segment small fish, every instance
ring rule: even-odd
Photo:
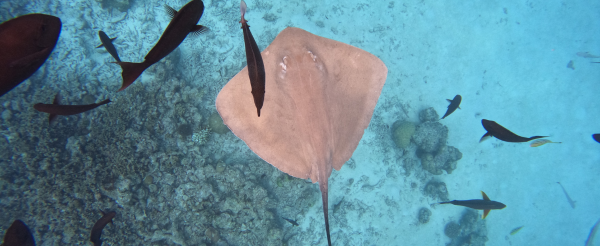
[[[345,197],[342,197],[342,198],[338,203],[334,205],[333,210],[334,215],[340,208]]]
[[[547,137],[549,136],[535,136],[528,138],[522,137],[514,133],[500,125],[494,121],[487,120],[482,118],[482,124],[487,133],[483,135],[479,142],[480,143],[488,138],[493,136],[500,140],[508,142],[527,142],[535,139]]]
[[[15,220],[12,224],[7,230],[5,234],[3,244],[1,245],[8,246],[35,246],[35,242],[34,238],[26,224],[20,220]]]
[[[7,93],[28,78],[40,68],[48,58],[53,50],[58,40],[61,30],[62,25],[61,21],[58,17],[42,14],[28,14],[5,21],[0,24],[0,97]]]
[[[567,65],[566,67],[571,69],[574,70],[575,70],[574,63],[572,60],[570,60]]]
[[[485,219],[490,211],[491,210],[497,210],[505,208],[506,206],[505,204],[495,201],[491,201],[485,193],[481,191],[483,199],[461,200],[456,200],[444,202],[440,202],[439,204],[450,204],[468,207],[473,209],[482,210],[484,211],[481,219]]]
[[[95,103],[86,105],[60,105],[60,97],[58,93],[54,99],[53,104],[46,104],[38,103],[34,105],[34,109],[40,112],[49,113],[49,124],[55,119],[57,115],[72,115],[82,113],[96,108],[100,106],[112,102],[108,99],[107,99],[99,103]]]
[[[596,142],[600,143],[600,134],[593,134],[592,137]]]
[[[121,62],[115,62],[122,67],[122,76],[123,80],[122,87],[117,91],[122,91],[130,85],[142,74],[145,69],[158,62],[177,48],[190,33],[198,35],[208,30],[205,26],[200,25],[196,25],[203,13],[204,9],[204,3],[200,0],[192,0],[184,6],[178,11],[168,6],[164,6],[172,19],[156,44],[145,57],[143,63]]]
[[[449,101],[450,103],[448,106],[447,112],[445,114],[441,119],[443,119],[448,116],[452,113],[458,108],[460,109],[459,105],[460,105],[462,98],[460,95],[456,95],[453,100],[447,99],[448,103]]]
[[[514,235],[520,231],[524,226],[521,226],[517,227],[512,230],[511,229],[510,235]]]
[[[538,147],[548,143],[559,143],[559,144],[563,142],[554,142],[550,140],[546,139],[539,139],[534,141],[530,144],[530,147]]]
[[[576,201],[572,200],[565,189],[560,182],[557,182],[561,187],[570,205],[574,210],[575,206]]]
[[[111,39],[103,31],[99,31],[98,35],[102,43],[102,44],[96,47],[96,48],[105,47],[105,48],[107,51],[109,53],[115,58],[117,62],[121,62],[121,61],[118,55],[117,51],[112,42],[116,39],[116,37]]]
[[[109,223],[113,224],[112,223],[112,219],[116,216],[116,212],[114,211],[106,213],[104,211],[100,210],[100,211],[103,215],[94,225],[91,231],[90,241],[94,243],[94,246],[101,246],[102,244],[101,236],[103,228]]]
[[[290,223],[294,226],[298,226],[299,225],[295,220],[289,219],[282,217],[280,218],[282,218]]]
[[[594,243],[593,243],[595,236],[595,235],[600,227],[600,218],[594,225],[591,230],[589,235],[586,241],[586,242],[585,246],[593,246]]]
[[[263,60],[259,49],[250,31],[249,26],[244,18],[247,7],[244,1],[242,0],[240,4],[241,17],[241,21],[244,37],[246,55],[247,61],[248,73],[251,85],[252,91],[251,91],[257,111],[258,117],[260,117],[260,111],[262,107],[264,102],[265,86],[265,70]]]
[[[588,52],[577,52],[576,55],[581,57],[588,58],[600,58],[600,56],[595,55],[591,54]]]

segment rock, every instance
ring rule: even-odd
[[[145,185],[149,185],[152,184],[154,179],[152,175],[148,175],[143,181]]]

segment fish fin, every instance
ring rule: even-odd
[[[100,45],[95,48],[100,48],[104,46],[104,44],[100,44]]]
[[[165,5],[165,10],[170,17],[173,18],[175,18],[173,17],[177,14],[177,10],[176,10],[171,7],[167,5]]]
[[[482,191],[481,191],[483,199],[483,200],[490,201],[489,197]]]
[[[56,114],[50,114],[49,117],[49,124],[50,124],[55,121],[55,120],[57,116]]]
[[[480,143],[486,140],[491,137],[493,136],[488,132],[486,132],[481,138],[479,142]]]
[[[14,61],[9,64],[9,67],[14,68],[21,68],[29,66],[34,63],[46,58],[46,53],[48,49],[52,50],[53,47],[49,47],[40,51],[24,57]]]
[[[98,103],[96,104],[98,105],[103,105],[111,102],[111,100],[109,99],[107,99],[102,101]]]
[[[116,37],[110,39],[111,41],[111,43],[116,39],[118,38]]]
[[[452,103],[452,100],[450,99],[445,99],[449,102]]]
[[[145,69],[149,67],[149,64],[145,63],[118,62],[113,62],[120,65],[122,69],[122,76],[123,80],[122,87],[117,91],[122,91],[130,85],[142,74]]]
[[[53,104],[56,105],[60,105],[61,97],[59,93],[58,92],[55,96],[54,101],[53,99]]]
[[[536,139],[550,137],[548,136],[532,136],[534,137],[530,137],[529,140],[526,141],[530,141]]]
[[[483,219],[485,219],[489,213],[490,211],[490,209],[486,209],[483,211],[482,218]]]
[[[199,35],[207,32],[211,30],[208,27],[200,25],[195,25],[190,32],[190,34],[194,37],[199,36]]]
[[[458,108],[459,109],[461,109],[459,105]]]

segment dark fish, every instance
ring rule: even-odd
[[[299,225],[295,220],[289,219],[282,217],[280,218],[282,218],[290,223],[294,226],[298,226]]]
[[[265,88],[265,70],[263,60],[259,49],[250,31],[249,26],[244,18],[245,13],[247,8],[245,2],[242,0],[240,4],[241,16],[241,21],[244,37],[246,56],[247,59],[248,73],[251,84],[252,91],[251,92],[253,96],[255,105],[257,109],[258,118],[260,116],[260,111],[263,105],[264,100]]]
[[[42,14],[29,14],[6,21],[0,24],[0,96],[2,96],[28,78],[41,67],[50,55],[56,44],[61,31],[62,23],[58,17]]]
[[[575,206],[576,201],[572,200],[565,189],[560,182],[557,182],[561,187],[571,207],[574,209],[576,205]]]
[[[599,143],[600,143],[600,134],[593,134],[592,136],[595,141]]]
[[[209,29],[201,25],[196,25],[203,13],[204,9],[204,3],[200,0],[192,0],[184,6],[178,11],[168,6],[164,6],[172,19],[157,43],[144,58],[144,62],[140,63],[124,62],[117,62],[122,68],[122,75],[123,81],[122,86],[119,91],[123,90],[133,83],[141,74],[146,69],[150,66],[156,63],[169,54],[180,45],[189,33],[199,34],[208,30]]]
[[[502,209],[506,207],[506,205],[505,204],[495,201],[491,201],[486,194],[482,191],[481,191],[483,198],[483,199],[461,200],[456,200],[445,202],[441,202],[438,204],[450,204],[468,207],[474,209],[480,210],[484,210],[484,212],[481,219],[485,219],[488,214],[490,210],[495,209],[493,210]]]
[[[549,136],[535,136],[528,138],[522,137],[515,134],[509,130],[500,125],[494,121],[487,120],[482,118],[482,124],[485,129],[487,133],[483,135],[479,142],[481,142],[489,137],[495,137],[500,140],[508,142],[527,142],[535,139],[547,137]]]
[[[57,115],[72,115],[82,113],[100,106],[112,102],[108,99],[107,99],[99,103],[95,103],[86,105],[60,105],[60,97],[58,93],[54,98],[53,104],[46,104],[38,103],[34,105],[34,109],[40,112],[49,113],[49,124],[55,119]]]
[[[448,116],[452,113],[458,108],[460,108],[459,106],[461,102],[462,98],[460,95],[456,95],[453,100],[448,99],[446,100],[450,102],[450,104],[448,107],[447,111],[443,117],[440,119],[443,119]]]
[[[26,224],[20,220],[15,220],[5,233],[3,246],[35,246],[35,242],[34,238]]]
[[[102,244],[101,236],[103,228],[109,223],[113,224],[112,223],[112,219],[116,216],[116,212],[114,211],[106,213],[102,211],[100,211],[103,215],[94,225],[91,231],[90,241],[94,243],[94,246],[101,246]]]
[[[116,62],[121,62],[121,61],[118,55],[117,51],[112,42],[116,39],[116,37],[111,39],[102,31],[99,31],[98,35],[102,43],[102,44],[96,47],[96,48],[105,47],[105,49],[118,61]]]

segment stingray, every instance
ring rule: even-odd
[[[384,63],[374,55],[353,46],[315,35],[301,29],[289,27],[279,33],[275,39],[262,53],[266,76],[264,103],[260,117],[256,117],[256,110],[252,97],[247,67],[243,69],[223,87],[216,100],[216,107],[224,122],[236,136],[243,140],[255,154],[267,162],[286,173],[297,178],[311,179],[313,183],[318,182],[322,196],[324,217],[328,243],[331,246],[328,218],[328,179],[333,169],[339,171],[346,161],[350,159],[369,123],[387,76],[387,69]]]

